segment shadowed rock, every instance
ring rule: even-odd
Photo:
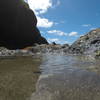
[[[0,3],[0,8],[1,6],[0,13],[0,46],[4,46],[10,49],[12,49],[23,48],[27,46],[31,46],[35,43],[43,44],[47,44],[48,42],[43,37],[42,38],[40,33],[36,26],[37,22],[36,16],[35,15],[33,11],[29,9],[28,4],[27,4],[21,0],[1,0]]]

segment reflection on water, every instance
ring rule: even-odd
[[[31,97],[31,100],[100,100],[100,73],[99,75],[100,69],[100,62],[95,60],[86,58],[79,56],[78,57],[74,56],[58,55],[60,54],[50,55],[48,54],[43,56],[43,61],[40,67],[40,68],[42,72],[36,85],[36,92],[33,93]]]
[[[18,57],[16,58],[7,59],[9,58],[5,59],[0,59],[0,100],[26,100],[35,90],[35,85],[38,79],[39,75],[39,73],[36,73],[40,71],[39,68],[40,62],[41,64],[41,59],[34,58],[34,59],[31,57]]]
[[[98,71],[95,73],[99,73],[100,71],[100,62],[99,60],[95,60],[92,58],[84,56],[71,56],[56,54],[50,55],[52,54],[47,54],[45,55],[44,55],[42,59],[43,59],[42,63],[40,67],[42,71],[42,74],[52,74],[63,73],[63,70],[70,69],[76,69],[74,68],[78,69],[82,69],[91,71],[95,72],[96,69]]]
[[[100,100],[100,61],[92,59],[93,58],[89,59],[88,57],[78,56],[70,56],[59,54],[45,54],[41,56],[34,56],[33,58],[29,57],[19,57],[11,59],[0,59],[0,100]]]

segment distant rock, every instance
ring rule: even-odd
[[[18,50],[10,50],[6,48],[2,47],[0,47],[0,58],[10,58],[20,56],[33,56],[34,55],[31,51],[27,50],[20,49]]]
[[[35,43],[42,44],[46,44],[48,43],[46,39],[42,37],[39,31],[36,26],[37,24],[37,19],[33,11],[29,9],[28,4],[23,1],[25,0],[0,0],[0,46],[4,46],[9,49],[18,49],[23,48],[28,46],[32,46]]]
[[[69,45],[67,44],[62,45],[58,44],[51,44],[45,45],[47,44],[43,44],[41,45],[37,45],[31,48],[30,50],[34,53],[40,52],[41,53],[63,53],[64,51],[65,50],[69,48]]]
[[[66,50],[70,47],[69,46],[68,44],[61,45],[59,44],[53,45],[55,44],[34,44],[34,46],[29,46],[22,49],[10,50],[4,47],[0,47],[0,58],[6,58],[20,56],[31,56],[39,54],[44,54],[49,53],[53,54],[56,53],[60,53],[60,54],[64,53],[64,50]]]
[[[56,43],[54,42],[51,43],[54,45],[56,45]]]
[[[80,37],[77,41],[72,44],[69,50],[69,52],[75,54],[75,53],[78,54],[95,54],[99,52],[100,50],[100,28],[98,28],[89,32],[85,35]]]

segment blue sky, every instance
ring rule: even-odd
[[[91,30],[99,27],[100,19],[100,0],[28,0],[28,3],[31,9],[34,10],[34,11],[36,15],[38,20],[38,24],[37,25],[42,35],[43,36],[50,42],[56,41],[54,42],[58,43],[62,44],[67,43],[71,44],[72,43],[80,37],[80,36],[85,34]]]

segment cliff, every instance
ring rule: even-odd
[[[48,44],[48,43],[45,38],[42,37],[39,31],[36,26],[37,24],[37,20],[35,15],[33,11],[29,9],[28,4],[27,4],[21,0],[1,0],[0,3],[0,46],[4,46],[9,49],[18,49],[23,48],[25,47],[34,45],[34,43],[43,44]]]

